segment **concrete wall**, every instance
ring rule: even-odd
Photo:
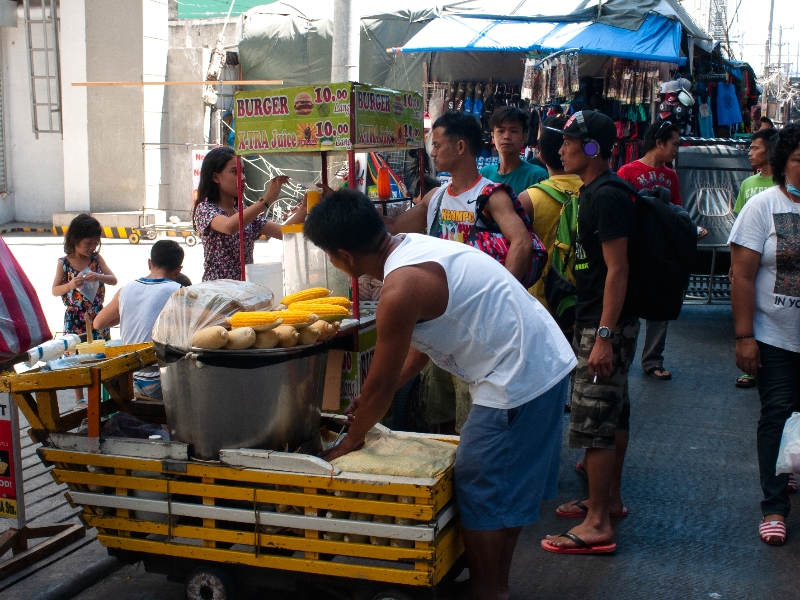
[[[143,95],[141,87],[94,87],[88,89],[89,177],[92,212],[103,212],[141,209],[144,203],[143,110]],[[86,37],[87,77],[89,81],[142,81],[143,61],[144,49],[142,0],[86,0]]]
[[[0,27],[0,49],[2,69],[4,104],[4,130],[7,176],[9,192],[5,199],[0,200],[0,221],[4,222],[12,220],[34,222],[48,222],[52,213],[63,209],[64,187],[62,137],[56,133],[40,134],[38,139],[33,135],[27,48],[21,6],[19,7],[17,27]]]

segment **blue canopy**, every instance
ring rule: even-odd
[[[559,23],[552,22],[488,19],[470,16],[448,15],[436,18],[401,48],[390,48],[389,52],[399,52],[502,51],[518,52],[531,51],[553,51],[575,49],[584,54],[611,56],[630,59],[686,64],[686,57],[680,57],[681,23],[651,12],[638,30],[634,31],[591,21]]]

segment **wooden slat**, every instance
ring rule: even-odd
[[[282,504],[320,510],[329,510],[364,513],[413,519],[426,522],[433,520],[436,515],[431,506],[378,501],[339,497],[326,494],[312,495],[292,492],[259,489],[255,491],[257,503]],[[167,481],[152,478],[120,477],[108,474],[56,469],[52,473],[59,483],[90,484],[113,488],[123,488],[167,493]],[[173,481],[169,486],[169,491],[174,494],[210,498],[245,501],[253,501],[253,488]]]
[[[12,398],[23,413],[28,422],[33,429],[44,430],[45,427],[40,418],[38,413],[37,404],[32,394],[28,392],[12,392],[11,395]]]
[[[91,372],[87,366],[50,372],[36,372],[1,378],[0,383],[5,389],[0,390],[14,392],[68,389],[80,387],[86,387],[91,384]]]
[[[55,390],[38,391],[35,395],[37,408],[40,419],[45,428],[51,431],[59,431],[61,421],[57,393]]]
[[[305,552],[310,551],[326,554],[391,561],[402,560],[413,560],[433,563],[436,557],[436,546],[423,550],[412,548],[401,548],[325,540],[311,540],[294,536],[261,533],[258,538],[263,548],[274,548]],[[200,540],[212,540],[218,542],[253,546],[255,542],[255,534],[251,531],[238,531],[227,529],[218,529],[181,525],[174,525],[170,528],[166,523],[162,523],[93,515],[86,515],[87,525],[100,529],[119,530],[149,534],[167,535],[171,532],[173,537]]]
[[[98,540],[106,547],[207,561],[230,563],[305,573],[309,573],[414,586],[431,586],[433,572],[349,564],[344,563],[276,556],[267,554],[257,556],[253,553],[215,548],[209,548],[150,540],[144,540],[104,535],[98,535]]]

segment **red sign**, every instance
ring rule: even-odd
[[[8,400],[0,400],[0,518],[17,519],[17,497],[14,468],[14,449],[12,439],[12,424]]]

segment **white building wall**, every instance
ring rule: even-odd
[[[60,0],[61,33],[60,38],[62,109],[64,184],[64,206],[61,210],[68,211],[90,211],[88,116],[87,87],[73,87],[72,83],[87,82],[86,53],[86,13],[85,0]]]
[[[165,113],[164,101],[165,95],[165,86],[145,86],[143,90],[143,129],[145,173],[145,206],[149,209],[160,208],[162,193],[163,186],[169,185],[162,180],[162,164],[167,156],[167,149],[161,145]],[[143,81],[162,82],[166,81],[169,31],[168,20],[168,0],[142,0],[143,20]]]
[[[4,96],[6,161],[9,193],[7,199],[0,201],[5,206],[0,213],[0,220],[12,220],[7,218],[10,213],[9,202],[13,205],[13,220],[29,222],[49,222],[53,213],[63,210],[64,184],[63,144],[60,134],[40,134],[37,140],[32,131],[30,84],[27,57],[27,49],[21,5],[18,14],[18,27],[0,27],[0,37]]]

